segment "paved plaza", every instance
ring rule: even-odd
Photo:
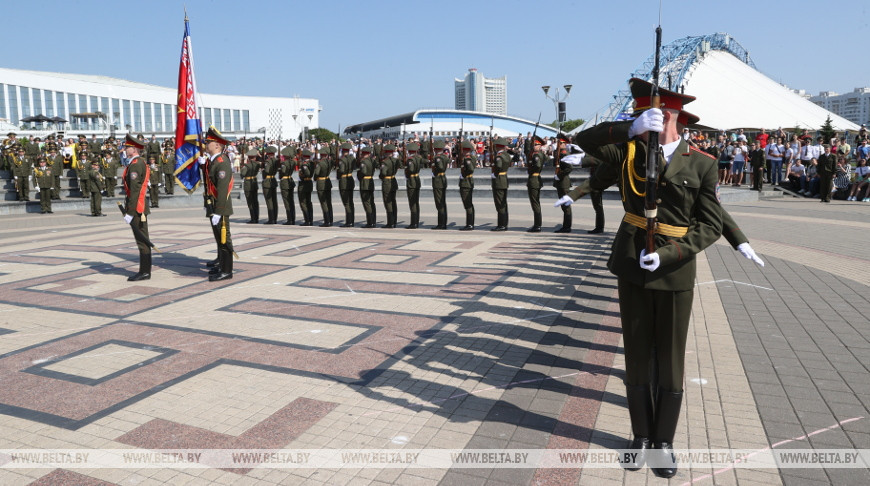
[[[213,235],[199,206],[154,209],[149,219],[151,240],[158,246],[151,281],[127,282],[138,266],[132,234],[115,210],[106,218],[90,218],[85,210],[57,211],[52,215],[14,214],[0,216],[0,450],[482,450],[545,450],[614,451],[624,447],[631,434],[625,401],[624,362],[615,279],[606,268],[610,245],[622,213],[619,200],[605,199],[606,233],[589,236],[594,217],[588,199],[574,204],[574,233],[554,234],[562,213],[544,200],[545,233],[528,234],[531,218],[527,198],[510,198],[510,231],[489,232],[496,219],[491,197],[477,197],[477,231],[459,232],[465,218],[457,196],[448,200],[449,230],[431,231],[436,219],[431,197],[424,197],[421,229],[318,228],[320,209],[315,206],[315,227],[248,225],[243,202],[234,201],[233,242],[238,255],[233,280],[209,283],[204,263],[216,256]],[[725,204],[767,266],[761,268],[743,258],[722,239],[699,256],[696,292],[686,359],[685,400],[674,446],[685,449],[734,449],[763,452],[772,449],[870,449],[870,204],[786,198]],[[646,468],[633,473],[612,467],[380,467],[144,467],[12,467],[10,456],[0,454],[0,485],[319,484],[477,485],[482,484],[665,484]],[[870,484],[868,464],[855,468],[746,468],[734,463],[729,467],[681,467],[671,484]],[[399,198],[399,225],[408,224],[407,203]],[[335,219],[340,225],[344,215],[335,192]]]

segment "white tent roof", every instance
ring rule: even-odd
[[[834,129],[856,131],[861,127],[850,121],[832,113],[791,91],[725,51],[714,50],[707,53],[686,74],[685,93],[696,96],[697,100],[686,106],[686,110],[700,117],[700,125],[718,129],[755,128],[777,129],[781,127],[786,129],[797,127],[816,130],[820,128],[830,115]]]

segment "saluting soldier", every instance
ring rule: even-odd
[[[353,177],[354,168],[356,164],[356,158],[350,153],[352,148],[350,143],[346,142],[341,144],[341,157],[338,164],[337,173],[338,183],[340,196],[345,210],[345,221],[342,227],[353,227],[355,222],[355,211],[353,194],[355,187],[355,183]]]
[[[294,172],[296,164],[296,149],[292,146],[286,146],[281,152],[283,159],[280,164],[279,172],[281,193],[283,203],[286,215],[286,221],[282,224],[287,225],[295,225],[295,201],[294,192],[296,184],[292,176]]]
[[[139,271],[134,275],[129,277],[128,281],[150,280],[151,275],[151,248],[143,238],[149,238],[147,216],[150,211],[145,202],[150,174],[150,170],[144,160],[139,155],[140,151],[144,150],[144,144],[127,133],[125,140],[125,149],[127,158],[129,162],[123,173],[123,182],[126,199],[124,221],[132,227],[139,252]]]
[[[95,158],[90,161],[90,168],[86,171],[87,187],[89,193],[90,199],[91,215],[95,217],[106,215],[101,212],[102,196],[102,192],[105,188],[105,182],[100,167],[100,160]]]
[[[635,77],[629,83],[637,107],[633,121],[603,123],[579,133],[574,142],[600,163],[593,176],[556,203],[567,204],[593,190],[603,190],[618,183],[626,213],[615,237],[608,267],[617,277],[620,309],[625,346],[627,400],[634,438],[630,447],[638,451],[636,460],[624,465],[633,470],[643,466],[648,448],[658,449],[663,460],[673,461],[673,439],[682,403],[686,336],[691,313],[696,273],[695,255],[717,240],[723,231],[722,210],[716,194],[718,176],[716,161],[708,154],[688,145],[679,134],[677,123],[682,106],[695,98],[660,88],[660,108],[651,108],[651,84]],[[649,182],[657,185],[657,221],[653,252],[647,255],[646,240],[645,196]],[[659,179],[645,182],[648,135],[650,131],[660,132]],[[652,469],[660,477],[673,477],[677,471],[676,462]],[[653,348],[658,381],[653,407],[650,366]]]
[[[531,143],[531,149],[528,153],[527,164],[528,179],[527,182],[528,194],[533,214],[533,226],[526,231],[534,233],[541,231],[542,221],[542,216],[540,202],[540,193],[542,185],[541,172],[543,168],[546,158],[541,150],[544,142],[540,136],[535,135]]]
[[[299,163],[299,180],[298,197],[300,209],[302,213],[304,221],[301,226],[313,226],[313,212],[312,201],[314,165],[312,160],[313,152],[306,148],[301,151],[301,159]]]
[[[257,179],[257,175],[260,169],[259,152],[252,147],[247,153],[245,158],[242,162],[240,168],[240,175],[243,179],[243,188],[248,209],[250,214],[250,219],[245,223],[250,224],[258,224],[259,220],[259,203],[258,199],[259,191],[259,187]]]
[[[17,151],[17,156],[13,156],[12,161],[12,167],[14,182],[18,195],[18,201],[30,201],[29,196],[29,181],[32,168],[31,160],[26,154],[26,149],[22,146],[18,146]]]
[[[461,142],[460,180],[459,181],[460,195],[466,214],[466,223],[464,227],[460,228],[461,231],[469,231],[474,229],[475,216],[475,212],[473,204],[473,194],[474,184],[473,175],[477,162],[476,154],[474,153],[475,145],[467,139]]]
[[[313,175],[316,186],[317,193],[323,215],[323,223],[319,226],[324,227],[330,227],[333,223],[333,213],[331,193],[332,185],[330,174],[333,163],[329,148],[325,147],[320,149],[320,158],[315,165]]]
[[[410,223],[405,229],[417,229],[419,224],[419,214],[420,210],[419,206],[420,180],[419,173],[424,163],[423,157],[418,154],[420,148],[420,144],[416,142],[411,142],[406,145],[407,162],[404,168],[404,172],[406,181],[406,192],[409,204],[410,214]]]
[[[508,207],[507,196],[508,184],[507,171],[511,163],[511,156],[506,150],[509,144],[508,140],[504,138],[496,138],[493,143],[496,153],[492,161],[492,185],[494,202],[498,217],[497,226],[491,229],[491,231],[505,231],[508,226]]]
[[[229,158],[224,152],[224,148],[229,143],[216,128],[210,127],[207,132],[205,140],[209,163],[209,181],[214,197],[214,210],[211,216],[211,222],[217,240],[218,252],[218,261],[209,273],[209,281],[218,281],[231,279],[233,274],[233,254],[229,218],[233,213],[231,194],[233,186],[233,168]]]
[[[264,151],[264,159],[262,163],[262,181],[263,193],[267,208],[267,214],[268,220],[263,224],[277,224],[277,184],[275,178],[278,171],[278,161],[276,160],[277,148],[273,146],[267,146]]]
[[[376,206],[374,202],[374,183],[373,178],[375,167],[374,159],[371,155],[373,150],[371,146],[365,146],[360,149],[360,158],[359,167],[357,171],[357,178],[360,184],[360,193],[361,199],[366,216],[366,225],[362,228],[374,228],[376,225]]]
[[[174,195],[175,177],[175,171],[176,157],[174,151],[170,149],[165,149],[161,159],[161,171],[164,177],[164,194],[170,195]]]
[[[400,165],[399,160],[393,156],[397,146],[391,144],[387,144],[382,147],[383,156],[380,166],[379,177],[381,180],[382,196],[387,216],[385,227],[391,229],[396,228],[397,216],[396,200],[397,186],[395,176]]]
[[[559,133],[556,138],[556,149],[557,153],[554,163],[558,162],[555,173],[553,185],[557,190],[558,197],[561,198],[569,193],[572,183],[570,177],[573,166],[566,160],[568,139],[566,134]],[[558,233],[570,233],[572,229],[572,208],[568,205],[563,205],[561,209],[563,213],[563,222],[561,227],[554,232]]]
[[[48,213],[52,213],[51,198],[52,185],[54,178],[52,174],[52,167],[48,165],[45,157],[40,156],[38,159],[38,166],[34,168],[33,173],[34,179],[36,184],[39,189],[40,206],[42,214]]]
[[[432,171],[432,181],[433,195],[437,213],[437,225],[431,229],[438,230],[445,230],[447,225],[446,189],[447,189],[446,169],[451,159],[444,153],[445,143],[442,139],[432,142],[434,152],[430,167]]]

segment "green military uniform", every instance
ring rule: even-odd
[[[86,173],[89,166],[89,161],[90,155],[87,143],[84,137],[81,137],[79,142],[76,147],[77,151],[77,156],[73,168],[76,174],[81,199],[89,197],[86,180]],[[143,159],[143,162],[147,163],[147,160]]]
[[[150,173],[151,173],[149,190],[150,200],[150,208],[159,208],[159,185],[161,180],[160,165],[158,162],[159,156],[151,155],[148,160]]]
[[[357,173],[357,178],[360,184],[360,193],[361,199],[366,216],[366,224],[363,228],[373,228],[376,224],[376,206],[374,202],[374,183],[373,179],[375,164],[372,154],[372,147],[367,146],[361,148],[359,167]]]
[[[509,143],[506,139],[500,138],[493,141],[496,152],[491,168],[492,172],[492,186],[494,202],[498,217],[497,226],[490,231],[505,231],[508,226],[508,206],[507,197],[508,183],[507,172],[511,162],[511,156],[505,149]]]
[[[60,200],[60,193],[61,191],[60,186],[61,176],[63,172],[64,164],[64,157],[59,153],[53,153],[49,152],[49,156],[47,158],[48,164],[51,169],[52,177],[53,178],[51,190],[51,199],[55,199]]]
[[[296,162],[295,159],[296,151],[295,147],[289,146],[284,148],[281,152],[283,159],[280,163],[279,173],[281,193],[283,204],[285,209],[286,217],[285,225],[295,225],[295,201],[294,192],[296,184],[292,176],[295,169]]]
[[[277,184],[275,179],[278,171],[278,162],[276,158],[277,148],[270,146],[265,149],[265,158],[263,163],[262,180],[263,193],[267,208],[268,221],[264,224],[277,224]]]
[[[387,218],[384,228],[396,228],[397,218],[396,196],[397,192],[397,186],[395,176],[400,166],[400,161],[392,155],[396,148],[393,144],[388,144],[383,146],[382,151],[384,157],[381,161],[379,175],[381,180],[382,196],[385,207]]]
[[[445,141],[438,140],[432,142],[434,152],[431,159],[430,168],[432,171],[432,184],[434,201],[437,213],[437,225],[432,229],[443,230],[447,228],[447,220],[446,191],[447,187],[446,170],[450,160],[448,156],[443,153],[445,146]]]
[[[315,165],[313,175],[316,186],[317,193],[323,216],[323,223],[319,226],[324,227],[330,227],[333,223],[333,213],[331,192],[332,186],[330,175],[333,163],[333,158],[330,154],[330,150],[325,147],[320,149],[320,158]]]
[[[123,173],[123,182],[126,199],[125,207],[127,216],[132,218],[129,224],[134,228],[133,232],[139,252],[139,269],[138,273],[128,278],[129,281],[145,280],[150,279],[151,265],[151,248],[142,238],[149,238],[147,216],[150,211],[145,202],[150,174],[150,170],[142,157],[136,155],[130,161]],[[128,134],[124,146],[131,146],[143,150],[145,146]]]
[[[250,219],[245,223],[250,224],[258,224],[259,220],[259,203],[258,199],[259,189],[259,185],[257,179],[257,175],[260,169],[259,154],[256,149],[250,149],[247,153],[245,159],[241,165],[240,170],[240,175],[243,179],[243,189],[245,196],[247,206],[250,214]]]
[[[41,155],[40,138],[36,137],[34,140],[27,143],[24,146],[26,154],[34,163],[39,155]]]
[[[209,281],[218,281],[231,279],[233,274],[233,253],[229,218],[233,213],[231,194],[233,187],[233,168],[229,156],[223,153],[223,149],[229,142],[213,127],[209,127],[205,137],[205,143],[207,151],[214,151],[214,143],[219,144],[221,152],[207,155],[206,172],[206,184],[211,203],[210,223],[216,240],[218,257],[216,261],[209,262],[207,265],[212,267],[209,273]]]
[[[102,191],[105,190],[105,182],[104,177],[101,172],[99,160],[94,159],[86,172],[87,183],[87,188],[89,192],[91,207],[91,216],[106,216],[101,212],[102,196]]]
[[[344,143],[339,147],[344,153],[339,160],[336,173],[338,180],[339,193],[345,210],[345,221],[342,227],[353,227],[355,223],[355,211],[353,194],[355,187],[355,183],[353,178],[353,174],[357,159],[349,153],[352,148],[350,143]]]
[[[415,142],[410,142],[406,146],[407,161],[404,168],[404,172],[406,181],[406,194],[408,199],[410,212],[410,223],[405,229],[417,229],[419,224],[419,211],[420,213],[419,200],[420,188],[421,184],[420,180],[419,173],[424,163],[423,157],[417,153],[421,145]]]
[[[102,144],[97,140],[94,135],[88,143],[89,152],[92,154],[100,154],[102,151]]]
[[[16,153],[19,142],[17,141],[15,132],[9,132],[6,140],[5,138],[0,146],[2,150],[2,154],[0,154],[0,170],[11,170],[12,164],[12,160]]]
[[[159,162],[162,151],[160,142],[156,140],[156,138],[152,135],[151,139],[146,146],[146,156],[149,161],[151,157],[155,157]],[[161,179],[155,176],[152,181],[156,185]]]
[[[542,185],[541,174],[546,158],[544,154],[538,149],[542,146],[543,140],[539,137],[535,135],[534,145],[535,149],[529,154],[526,167],[528,174],[527,186],[529,199],[533,214],[533,225],[527,232],[541,232],[542,216],[540,202],[540,193]]]
[[[311,158],[314,154],[308,149],[303,149],[301,153],[302,157],[299,167],[299,180],[298,197],[300,209],[302,213],[304,221],[302,226],[313,226],[313,210],[311,197],[313,190],[313,184],[314,164]]]
[[[108,197],[114,197],[117,184],[117,176],[118,170],[121,166],[119,153],[110,145],[104,152],[103,164],[106,192]]]
[[[561,142],[563,140],[567,142],[566,138],[557,137],[558,143],[554,163],[557,165],[553,185],[557,190],[558,197],[560,198],[568,194],[571,189],[571,185],[570,174],[573,168],[571,164],[564,161],[563,156],[568,154]],[[563,212],[563,222],[561,227],[555,232],[562,233],[570,233],[572,226],[572,210],[570,206],[563,205],[561,208]]]
[[[589,193],[589,195],[595,215],[595,226],[592,230],[588,230],[587,233],[594,234],[598,234],[603,232],[605,223],[603,204],[603,192],[594,190]],[[588,166],[590,171],[590,177],[594,176],[598,162],[592,157],[586,156],[584,159],[584,166]]]
[[[164,181],[164,194],[170,195],[174,195],[175,177],[175,170],[176,158],[174,152],[170,151],[165,151],[159,160],[161,162],[160,167]]]
[[[477,161],[476,156],[473,152],[475,147],[473,143],[469,141],[461,141],[460,181],[459,179],[460,196],[466,213],[466,225],[460,229],[466,231],[474,229],[475,213],[473,202],[473,194],[474,184],[473,175]]]
[[[18,201],[29,201],[29,182],[32,169],[32,165],[31,158],[27,156],[24,147],[18,149],[18,155],[12,157],[12,171],[15,185],[18,195]]]
[[[52,213],[51,198],[52,185],[54,178],[52,174],[53,170],[51,166],[48,166],[45,158],[40,157],[38,163],[39,165],[33,169],[33,175],[36,185],[39,189],[40,205],[41,213]]]

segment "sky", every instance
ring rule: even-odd
[[[489,77],[507,76],[508,114],[546,123],[556,119],[555,104],[544,96],[540,86],[574,85],[567,102],[567,118],[593,118],[625,84],[631,73],[653,52],[660,2],[653,0],[567,1],[348,1],[170,0],[112,2],[89,0],[8,2],[3,8],[5,50],[0,67],[108,76],[169,87],[176,87],[186,8],[189,15],[198,90],[213,94],[316,98],[321,106],[321,126],[331,130],[423,108],[454,108],[454,78],[462,78],[470,67]],[[851,92],[855,87],[870,86],[870,64],[865,61],[870,38],[870,1],[842,0],[835,2],[753,0],[662,0],[663,45],[684,37],[727,32],[746,49],[760,71],[775,80],[814,95],[821,91]],[[865,62],[855,62],[863,53]]]

